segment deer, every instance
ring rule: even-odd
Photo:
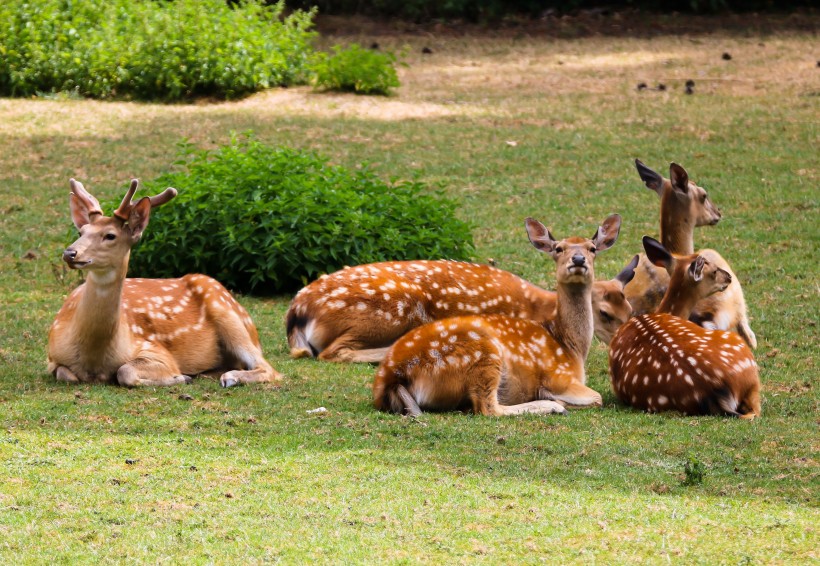
[[[623,403],[648,412],[675,410],[690,415],[728,415],[750,420],[760,415],[760,383],[757,364],[749,347],[737,333],[704,328],[688,320],[690,312],[704,298],[723,292],[730,287],[733,276],[716,261],[714,250],[703,250],[697,253],[677,256],[672,254],[658,241],[645,235],[643,242],[648,259],[669,272],[670,282],[664,297],[655,313],[640,315],[631,319],[618,330],[609,347],[609,370],[613,392]]]
[[[686,170],[675,162],[670,165],[670,178],[665,178],[636,159],[635,164],[641,178],[647,187],[657,193],[660,198],[660,242],[671,254],[688,255],[694,253],[694,228],[702,226],[714,226],[722,219],[721,212],[711,201],[706,191],[691,180]],[[725,270],[732,274],[732,282],[725,292],[708,297],[696,305],[689,317],[692,321],[706,328],[736,331],[753,349],[757,346],[756,337],[749,324],[745,299],[740,282],[724,259],[718,255],[714,259]],[[658,267],[642,255],[634,277],[625,290],[626,297],[632,306],[634,316],[654,312],[663,297],[669,283],[669,277],[665,270]]]
[[[134,178],[121,203],[111,217],[104,216],[99,202],[76,179],[70,179],[70,214],[81,236],[65,250],[62,257],[69,268],[84,271],[85,281],[67,297],[49,330],[47,363],[48,371],[60,381],[70,383],[117,383],[124,386],[167,386],[192,382],[192,375],[218,370],[228,370],[219,377],[222,387],[252,383],[277,382],[282,378],[263,357],[257,330],[248,313],[219,282],[205,275],[189,274],[177,279],[126,278],[131,249],[140,239],[148,224],[151,210],[171,201],[178,193],[171,186],[158,195],[132,200],[139,182]]]
[[[592,238],[572,237],[558,241],[542,223],[531,218],[526,218],[526,229],[531,243],[539,250],[550,255],[556,263],[557,298],[555,320],[541,324],[531,320],[496,314],[459,316],[431,322],[407,333],[390,348],[375,375],[373,386],[374,406],[382,411],[419,416],[423,410],[434,411],[468,409],[477,414],[495,416],[566,413],[566,405],[581,407],[601,406],[602,395],[586,386],[585,364],[593,336],[592,290],[594,278],[593,262],[597,253],[610,248],[616,242],[622,219],[616,214],[605,219]]]
[[[409,331],[427,322],[460,315],[477,314],[501,314],[545,323],[555,318],[556,293],[542,289],[509,272],[489,265],[448,260],[387,261],[351,267],[321,277],[299,291],[292,301],[286,316],[286,329],[292,357],[316,357],[323,361],[379,363],[391,345]],[[632,310],[624,295],[624,288],[632,278],[638,260],[637,256],[612,280],[596,281],[593,287],[595,334],[601,341],[608,344],[618,327],[630,317]]]

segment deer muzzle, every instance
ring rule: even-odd
[[[63,254],[63,260],[67,263],[70,268],[74,269],[81,268],[91,263],[90,261],[79,261],[76,259],[78,254],[77,250],[71,248],[67,248]]]

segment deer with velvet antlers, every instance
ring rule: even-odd
[[[191,376],[213,370],[224,371],[219,382],[226,387],[237,384],[278,381],[281,377],[263,357],[256,327],[245,310],[220,283],[207,276],[192,274],[176,279],[154,279],[126,278],[131,248],[140,238],[148,223],[151,210],[172,200],[178,192],[170,187],[159,195],[132,201],[139,182],[133,179],[123,201],[111,217],[104,217],[100,204],[79,182],[71,179],[70,210],[73,221],[81,236],[64,251],[63,258],[70,268],[83,270],[87,274],[85,283],[76,288],[65,301],[49,331],[48,346],[48,371],[64,382],[115,382],[127,386],[162,386],[191,382]]]
[[[419,327],[400,338],[389,350],[377,371],[373,386],[374,405],[380,410],[416,416],[423,410],[446,410],[469,409],[478,414],[499,416],[527,413],[565,413],[565,404],[577,406],[600,406],[601,395],[586,385],[585,363],[593,335],[592,291],[594,278],[593,264],[596,253],[608,249],[616,242],[622,220],[617,214],[607,218],[591,239],[573,237],[559,241],[538,221],[528,218],[526,224],[530,240],[536,248],[551,255],[556,263],[557,299],[555,320],[542,325],[530,320],[500,315],[466,316],[444,319]]]
[[[624,403],[649,412],[675,410],[688,414],[723,414],[749,419],[760,415],[760,384],[757,365],[749,348],[737,334],[726,331],[706,329],[686,320],[694,306],[707,297],[724,291],[731,285],[732,275],[715,261],[716,252],[707,249],[687,256],[673,256],[656,240],[644,236],[644,246],[649,261],[666,269],[671,277],[668,289],[655,314],[644,314],[633,318],[620,328],[610,344],[609,363],[612,387],[617,397]]]
[[[693,182],[684,168],[676,163],[670,164],[670,179],[665,178],[636,159],[635,164],[641,178],[647,187],[657,193],[660,199],[660,242],[671,254],[686,255],[694,253],[694,228],[702,226],[713,226],[721,220],[721,213],[709,198],[706,190]],[[757,347],[756,337],[749,324],[746,305],[741,284],[726,261],[717,252],[713,252],[713,260],[719,267],[732,275],[732,282],[724,292],[703,299],[691,310],[690,319],[704,328],[736,331],[753,348]],[[655,312],[669,285],[669,276],[664,269],[654,264],[642,255],[633,280],[625,287],[625,294],[633,309],[633,315]]]
[[[409,331],[428,322],[456,316],[476,314],[498,314],[545,323],[556,317],[556,293],[542,289],[509,272],[488,265],[444,260],[419,260],[376,263],[347,268],[322,277],[300,290],[292,302],[286,317],[287,333],[292,357],[317,357],[322,360],[344,362],[380,362],[392,343]],[[638,260],[637,256],[612,280],[594,282],[592,293],[595,335],[608,344],[617,329],[630,317],[632,310],[624,295],[624,287],[631,279]]]

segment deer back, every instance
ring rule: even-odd
[[[379,410],[390,410],[388,391],[399,384],[407,388],[421,408],[429,410],[473,409],[472,400],[476,391],[485,396],[496,390],[498,402],[503,405],[512,405],[536,399],[541,386],[559,394],[573,381],[583,381],[584,361],[575,353],[561,345],[543,326],[531,321],[498,315],[456,317],[430,323],[412,330],[393,345],[376,373],[373,386],[374,402]]]
[[[427,261],[413,261],[376,263],[347,268],[321,277],[297,293],[287,313],[287,331],[291,348],[297,347],[298,333],[316,352],[321,352],[337,339],[346,337],[365,347],[387,346],[411,329],[424,323],[454,316],[483,313],[501,313],[520,318],[546,320],[555,314],[555,294],[543,290],[508,272],[486,265],[445,260]]]

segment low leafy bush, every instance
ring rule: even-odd
[[[233,98],[272,86],[307,82],[307,65],[313,54],[312,12],[296,11],[283,19],[284,2],[267,6],[263,0],[241,0],[230,4],[224,0],[175,0],[171,2],[148,0],[7,0],[0,3],[0,95],[28,96],[40,93],[73,92],[81,96],[97,98],[131,98],[147,100],[176,100],[200,96]]]
[[[467,259],[474,248],[469,226],[455,217],[456,203],[417,181],[382,181],[366,167],[355,171],[332,165],[316,154],[289,148],[267,146],[252,138],[236,139],[216,151],[199,151],[183,143],[183,170],[166,174],[145,185],[156,193],[170,185],[180,190],[176,200],[152,213],[151,225],[132,256],[130,276],[176,277],[189,272],[207,273],[234,289],[267,293],[294,290],[321,275],[351,265],[387,260],[436,258]]]
[[[314,86],[319,89],[354,92],[358,94],[389,94],[390,89],[400,85],[395,68],[396,57],[391,53],[365,49],[357,44],[353,44],[346,48],[337,45],[333,47],[333,54],[317,53],[312,69]]]

